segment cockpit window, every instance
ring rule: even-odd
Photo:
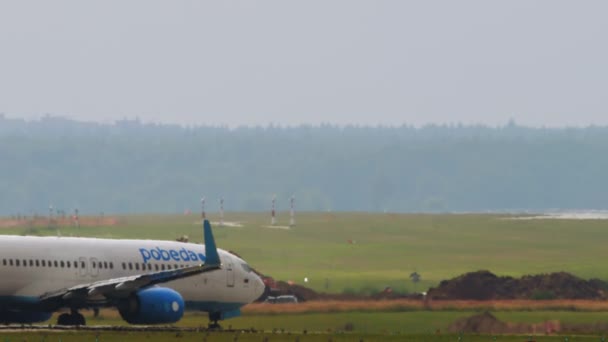
[[[252,272],[252,271],[251,267],[247,264],[246,263],[242,263],[241,265],[243,269],[247,272]]]

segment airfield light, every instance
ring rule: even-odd
[[[276,195],[274,195],[272,199],[272,203],[271,218],[271,224],[272,226],[276,225],[275,209]]]
[[[220,198],[220,220],[219,224],[220,226],[224,226],[224,197]]]
[[[206,219],[205,208],[205,197],[202,197],[201,200],[201,217],[203,220]]]
[[[295,198],[293,195],[290,199],[290,227],[294,227],[295,226],[294,209]]]
[[[52,225],[53,213],[53,208],[52,203],[50,206],[49,204],[49,209],[48,222],[48,226],[50,229]]]
[[[75,222],[74,222],[77,228],[80,228],[79,217],[79,211],[76,207],[75,212],[74,218]]]

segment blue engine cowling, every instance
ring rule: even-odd
[[[118,309],[121,316],[124,320],[131,324],[153,324],[174,323],[180,320],[184,313],[185,304],[181,295],[172,289],[160,287],[153,287],[147,289],[141,290],[135,293],[128,298],[118,303]]]

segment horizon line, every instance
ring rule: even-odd
[[[219,123],[209,124],[195,123],[161,122],[142,119],[138,116],[131,117],[124,117],[120,119],[106,119],[100,120],[76,118],[70,116],[47,113],[36,117],[14,116],[0,111],[0,120],[21,121],[25,123],[43,123],[48,120],[58,120],[86,124],[95,124],[110,127],[117,127],[124,123],[142,126],[156,126],[179,127],[183,129],[212,128],[221,128],[230,130],[260,128],[266,129],[271,128],[287,129],[298,128],[321,128],[325,127],[338,128],[364,128],[401,129],[406,128],[420,130],[431,128],[488,128],[492,129],[519,128],[545,130],[558,130],[600,128],[608,128],[608,124],[585,123],[577,124],[549,125],[538,125],[518,123],[516,119],[512,118],[501,124],[496,124],[477,122],[448,121],[444,122],[427,122],[422,124],[404,123],[355,123],[324,122],[310,123],[305,122],[295,123],[272,122],[252,124],[235,124]]]

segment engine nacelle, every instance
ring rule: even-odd
[[[118,303],[118,309],[121,316],[125,321],[131,324],[153,324],[174,323],[180,320],[184,313],[185,304],[181,295],[172,289],[160,287],[153,287],[147,289],[141,290],[135,293],[128,298]]]

